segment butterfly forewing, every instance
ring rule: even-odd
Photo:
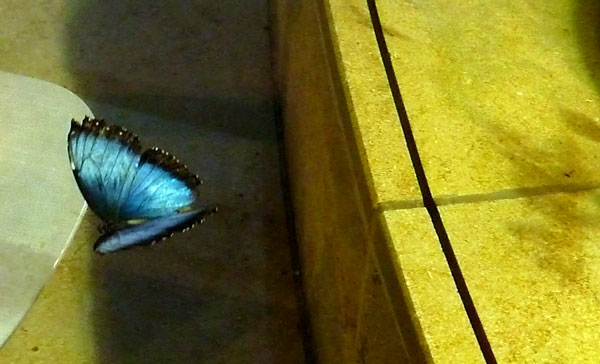
[[[90,120],[86,118],[81,126],[73,121],[68,141],[69,147],[69,155],[74,174],[81,191],[89,206],[103,219],[108,222],[114,222],[119,220],[118,212],[119,208],[118,201],[120,191],[126,184],[127,179],[133,179],[135,172],[135,167],[139,160],[139,145],[135,136],[121,128],[109,126],[102,121]]]
[[[150,149],[141,154],[138,139],[134,134],[121,127],[110,125],[100,120],[92,120],[85,118],[81,125],[73,120],[68,139],[68,150],[74,174],[81,191],[89,206],[105,221],[110,223],[135,219],[147,219],[171,215],[193,204],[196,198],[195,188],[199,181],[196,177],[190,174],[178,160],[159,149]]]
[[[166,215],[162,211],[169,210],[177,210],[194,202],[196,198],[195,189],[200,180],[194,179],[185,179],[186,175],[176,172],[171,172],[169,162],[180,163],[160,149],[150,149],[142,154],[137,174],[134,179],[129,192],[129,198],[122,204],[121,213],[126,216],[137,215],[143,210],[144,217],[149,218]]]

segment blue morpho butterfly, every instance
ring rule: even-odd
[[[143,244],[149,244],[161,239],[165,239],[177,231],[184,231],[203,221],[206,216],[217,211],[215,207],[200,209],[194,207],[196,200],[196,187],[202,183],[198,176],[191,174],[185,165],[167,152],[157,148],[152,148],[142,152],[138,137],[133,133],[122,127],[109,124],[102,120],[90,119],[86,116],[81,124],[72,119],[68,140],[68,152],[74,176],[83,196],[92,210],[107,223],[103,234],[94,245],[95,251],[103,254],[120,249]]]

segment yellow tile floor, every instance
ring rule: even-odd
[[[500,1],[426,2],[383,0],[308,0],[297,2],[274,2],[277,67],[285,107],[287,148],[302,259],[306,270],[306,295],[311,312],[317,355],[327,363],[433,362],[438,363],[593,363],[598,355],[597,278],[600,205],[598,172],[600,121],[598,25],[600,6],[594,2],[552,1]]]

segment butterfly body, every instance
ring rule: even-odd
[[[73,120],[68,137],[68,152],[73,172],[77,183],[90,208],[110,226],[126,225],[123,229],[109,228],[108,233],[101,237],[96,245],[96,251],[109,251],[102,248],[101,242],[111,241],[112,246],[126,247],[146,243],[150,240],[172,235],[173,231],[190,226],[214,209],[194,210],[193,206],[196,201],[196,187],[202,183],[197,176],[190,173],[185,165],[167,152],[157,148],[152,148],[142,152],[138,137],[123,127],[109,124],[102,120],[89,119],[86,117],[81,124]],[[109,235],[119,235],[120,243],[116,243]],[[127,225],[132,220],[142,220],[142,223]],[[196,213],[181,213],[190,211]]]

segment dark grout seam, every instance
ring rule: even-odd
[[[283,121],[281,103],[274,99],[274,110],[276,126],[279,159],[280,165],[280,176],[283,195],[286,225],[288,233],[288,239],[290,248],[291,262],[299,314],[299,329],[301,334],[305,360],[305,364],[317,364],[314,341],[311,329],[311,319],[304,289],[300,251],[296,233],[295,216],[293,208],[293,204],[289,187],[290,180],[287,171],[287,165],[285,151],[283,144]]]
[[[281,91],[275,76],[270,79],[274,93],[273,101],[273,112],[275,124],[276,140],[278,152],[280,176],[280,183],[282,190],[285,218],[291,261],[291,265],[299,317],[298,329],[300,333],[302,342],[305,364],[317,364],[317,356],[315,349],[314,339],[311,328],[311,319],[304,287],[302,268],[299,245],[297,238],[295,219],[292,196],[290,189],[290,179],[288,174],[288,170],[286,154],[284,143],[284,126],[282,105],[280,97]],[[276,47],[275,31],[274,30],[275,24],[273,11],[274,7],[270,0],[268,2],[269,12],[268,23],[271,28],[269,34],[269,48],[271,52],[270,62],[271,70],[275,71],[277,66],[274,51]]]
[[[429,214],[443,252],[450,268],[451,273],[471,325],[485,360],[489,364],[497,363],[496,359],[467,286],[438,209],[432,195],[418,151],[405,106],[403,102],[386,41],[384,35],[375,0],[367,0],[368,7],[377,42],[402,129],[405,136],[405,140],[421,192],[424,205]]]
[[[566,185],[568,184],[547,185],[532,187],[524,187],[500,190],[492,192],[486,193],[463,195],[446,195],[436,196],[434,199],[437,206],[465,204],[484,202],[490,202],[502,200],[511,200],[567,193],[574,193],[593,190],[600,189],[600,183],[575,183]],[[423,207],[423,203],[412,200],[390,200],[378,204],[377,211],[386,211],[401,210],[419,207]]]

